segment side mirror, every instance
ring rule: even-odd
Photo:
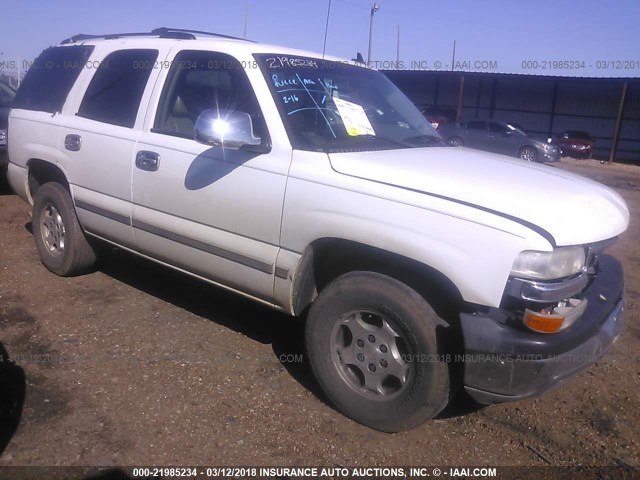
[[[197,142],[207,145],[237,150],[244,146],[257,146],[261,145],[262,138],[254,136],[252,120],[248,113],[221,109],[209,109],[201,112],[196,121],[194,132],[194,137]]]

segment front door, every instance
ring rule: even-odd
[[[140,251],[186,271],[269,302],[272,298],[275,263],[279,248],[280,229],[287,173],[291,160],[291,148],[287,146],[271,146],[269,133],[251,84],[241,64],[233,56],[207,51],[185,50],[179,52],[172,61],[159,100],[152,128],[143,132],[137,144],[132,186],[133,204],[133,227],[137,247]],[[263,153],[226,149],[204,145],[194,141],[194,126],[199,114],[206,109],[232,110],[246,112],[251,116],[255,135],[262,139]]]

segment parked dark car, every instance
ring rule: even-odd
[[[589,133],[581,131],[572,130],[568,130],[563,132],[558,141],[562,155],[577,158],[592,158],[593,146],[594,141]]]
[[[419,106],[419,109],[424,116],[431,124],[435,129],[439,131],[440,126],[451,122],[455,122],[457,114],[455,109],[451,107],[441,106]]]
[[[16,92],[13,88],[4,82],[0,80],[0,170],[4,170],[8,164],[7,149],[7,134],[8,118],[10,107]]]
[[[464,146],[503,154],[520,158],[527,161],[544,162],[551,162],[558,161],[560,157],[560,150],[558,145],[533,138],[528,135],[520,128],[512,124],[488,121],[471,121],[462,123],[452,123],[441,125],[439,131],[442,137],[452,145],[457,146]]]

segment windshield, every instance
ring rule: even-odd
[[[524,129],[520,126],[516,124],[507,124],[506,127],[509,130],[513,132],[519,133],[519,134],[527,136],[527,134]]]
[[[569,138],[585,140],[591,140],[590,134],[585,132],[579,131],[566,131],[564,135],[564,138]]]
[[[255,56],[266,78],[294,148],[308,150],[328,152],[381,150],[446,145],[439,135],[413,104],[381,73],[352,65],[312,58],[281,56],[270,54],[260,54]]]

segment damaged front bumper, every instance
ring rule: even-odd
[[[624,300],[623,295],[623,273],[621,265],[613,256],[601,255],[597,275],[581,295],[588,305],[582,314],[571,326],[555,334],[542,334],[515,327],[505,321],[506,313],[498,308],[484,314],[461,314],[461,322],[465,346],[464,367],[464,385],[470,396],[480,403],[486,404],[516,400],[536,396],[561,384],[569,378],[593,364],[606,352],[620,335],[623,325]]]

